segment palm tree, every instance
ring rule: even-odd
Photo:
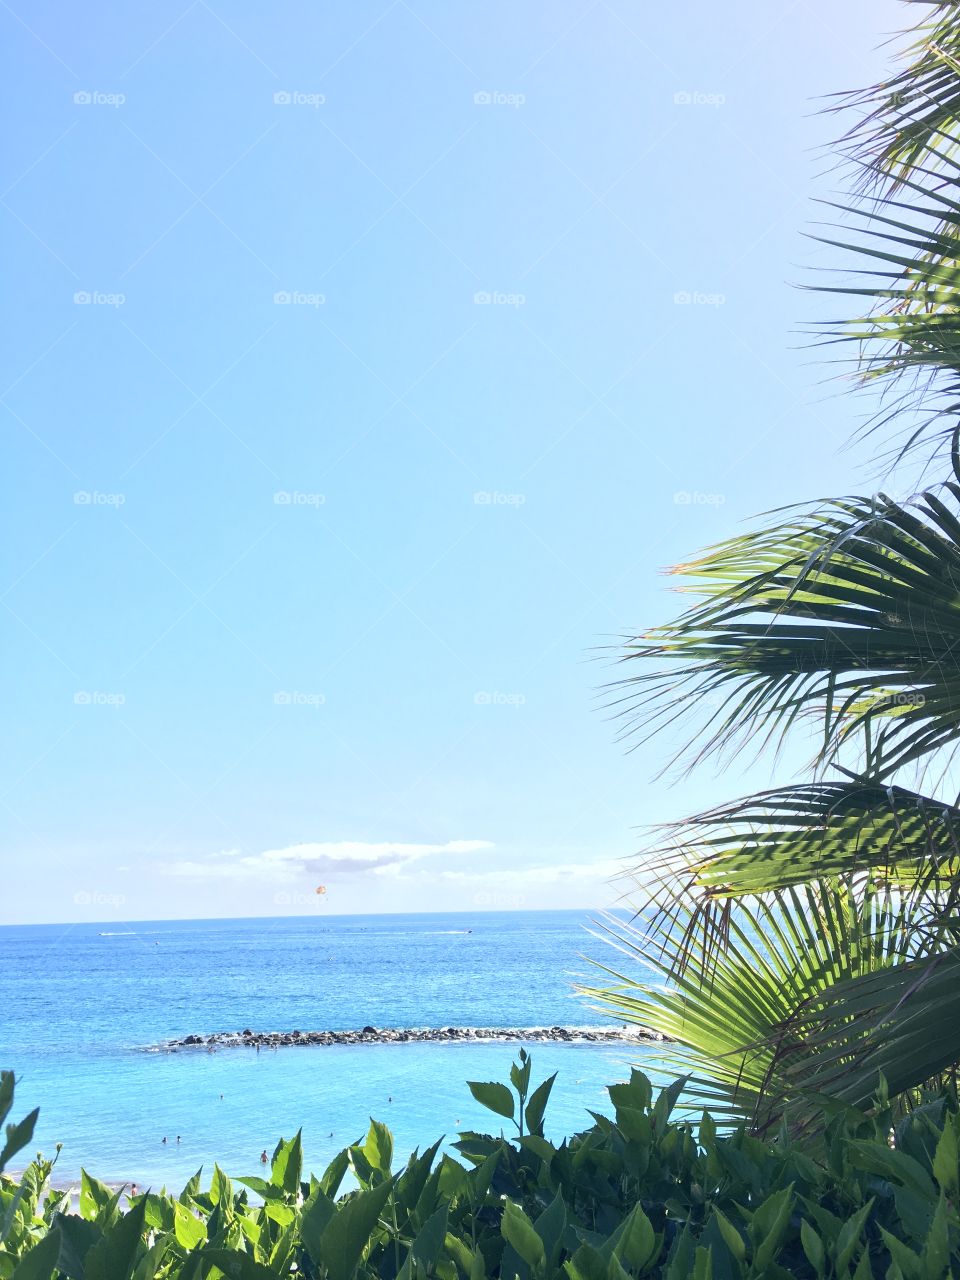
[[[695,896],[674,897],[670,916],[646,928],[610,916],[606,918],[607,937],[625,957],[652,972],[652,980],[639,982],[621,967],[603,966],[607,985],[587,989],[591,997],[621,1021],[655,1028],[669,1040],[657,1053],[661,1067],[687,1077],[683,1096],[689,1108],[707,1108],[718,1123],[746,1123],[757,1133],[778,1126],[786,1099],[804,1088],[796,1073],[807,1065],[808,1051],[796,1014],[799,1007],[846,983],[878,974],[896,964],[913,923],[910,904],[888,887],[828,880],[810,882],[740,900],[710,958],[708,974],[700,968],[706,949],[701,929],[710,927]]]
[[[644,864],[637,919],[626,927],[607,921],[614,942],[655,971],[658,983],[607,972],[613,983],[588,989],[604,1009],[669,1034],[675,1063],[691,1073],[695,1095],[762,1129],[813,1096],[866,1107],[881,1088],[904,1098],[960,1063],[960,800],[944,797],[960,735],[960,74],[960,6],[939,3],[920,29],[906,66],[890,82],[844,100],[860,107],[863,119],[842,148],[857,170],[857,189],[845,210],[859,230],[830,231],[821,238],[859,255],[854,283],[833,291],[863,301],[864,316],[820,327],[824,343],[855,343],[862,379],[887,383],[886,408],[869,429],[895,430],[895,459],[923,449],[929,466],[947,464],[947,477],[904,502],[882,494],[841,498],[777,513],[775,523],[715,547],[674,571],[697,600],[675,621],[627,644],[614,698],[627,732],[651,734],[687,719],[691,726],[682,756],[692,762],[747,745],[763,750],[802,735],[812,746],[808,778],[732,802],[660,833]]]

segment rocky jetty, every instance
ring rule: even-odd
[[[444,1042],[494,1042],[631,1043],[661,1039],[655,1033],[634,1029],[599,1027],[560,1027],[506,1028],[468,1027],[379,1029],[368,1024],[359,1030],[323,1031],[258,1032],[248,1028],[239,1031],[189,1035],[155,1047],[168,1051],[177,1051],[183,1048],[215,1050],[221,1048],[274,1048],[290,1046],[317,1046]]]

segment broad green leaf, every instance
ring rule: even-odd
[[[231,1181],[227,1174],[215,1163],[211,1182],[210,1195],[213,1203],[225,1210],[232,1206],[233,1194]]]
[[[630,1280],[630,1276],[623,1266],[616,1254],[612,1253],[607,1260],[607,1280]]]
[[[52,1225],[61,1233],[61,1249],[58,1265],[61,1272],[72,1280],[84,1280],[85,1268],[85,1261],[91,1249],[101,1238],[102,1234],[93,1223],[73,1213],[56,1213]]]
[[[863,1233],[866,1222],[873,1208],[874,1201],[872,1197],[864,1206],[846,1221],[840,1231],[836,1246],[835,1267],[838,1273],[842,1274],[849,1265],[855,1251],[863,1238]]]
[[[393,1155],[393,1139],[390,1130],[383,1124],[372,1119],[363,1148],[364,1154],[371,1167],[388,1178],[390,1174]]]
[[[716,1223],[724,1242],[737,1263],[742,1263],[746,1256],[746,1245],[740,1232],[734,1225],[722,1212],[719,1208],[715,1207],[713,1213],[713,1219]]]
[[[627,1217],[614,1252],[617,1257],[623,1259],[632,1270],[640,1270],[649,1264],[657,1247],[656,1234],[650,1221],[639,1202]]]
[[[117,1194],[104,1184],[81,1169],[81,1186],[79,1200],[79,1207],[81,1216],[90,1221],[97,1219],[101,1211],[118,1202]]]
[[[822,1277],[824,1273],[825,1261],[825,1251],[823,1243],[815,1228],[804,1218],[800,1225],[800,1232],[801,1244],[808,1261],[818,1277]]]
[[[320,1184],[325,1194],[331,1197],[336,1196],[345,1175],[349,1167],[349,1154],[344,1150],[337,1154],[327,1167],[320,1179]]]
[[[12,1157],[26,1146],[31,1141],[39,1114],[39,1107],[21,1121],[15,1124],[7,1124],[5,1131],[5,1142],[0,1154],[0,1172]],[[12,1100],[12,1083],[10,1089],[10,1096]]]
[[[926,1280],[940,1280],[950,1274],[950,1262],[949,1223],[951,1218],[956,1219],[955,1211],[951,1212],[945,1194],[941,1192],[928,1236],[925,1245],[923,1256],[924,1276]]]
[[[543,1243],[546,1259],[551,1263],[559,1248],[567,1223],[566,1207],[561,1190],[558,1189],[552,1201],[534,1221],[534,1226]]]
[[[201,1184],[202,1172],[202,1166],[188,1181],[185,1186],[179,1197],[180,1203],[187,1204],[199,1193]]]
[[[302,1130],[299,1129],[293,1139],[280,1141],[275,1149],[271,1163],[271,1183],[289,1195],[298,1193],[302,1167],[302,1147],[301,1136]]]
[[[569,1280],[607,1280],[607,1262],[596,1249],[587,1244],[583,1244],[577,1249],[572,1258],[563,1263]]]
[[[300,1231],[304,1246],[314,1262],[320,1262],[323,1233],[329,1223],[337,1212],[336,1202],[317,1184],[303,1208],[300,1219]]]
[[[326,1267],[329,1280],[350,1280],[377,1224],[379,1216],[393,1189],[393,1179],[388,1179],[369,1190],[359,1192],[338,1204],[335,1213],[325,1227],[320,1239],[319,1256],[313,1259]]]
[[[540,1084],[531,1095],[525,1107],[524,1116],[528,1133],[537,1136],[543,1136],[543,1119],[546,1108],[556,1077],[556,1072]]]
[[[179,1244],[186,1249],[192,1249],[206,1240],[206,1224],[182,1204],[176,1203],[174,1211],[175,1217],[174,1233]]]
[[[47,1235],[25,1253],[12,1271],[12,1280],[52,1280],[56,1269],[61,1247],[61,1236],[58,1229],[52,1228]]]
[[[898,1238],[880,1226],[880,1235],[889,1252],[894,1263],[899,1269],[904,1280],[923,1280],[923,1259]]]
[[[758,1272],[765,1270],[773,1261],[778,1251],[790,1220],[794,1198],[794,1189],[792,1184],[768,1198],[754,1213],[749,1226],[749,1233],[754,1246],[753,1265]]]
[[[442,1251],[447,1230],[448,1206],[444,1205],[429,1217],[411,1244],[408,1256],[400,1273],[401,1280],[414,1275],[421,1268],[429,1272],[436,1267]]]
[[[958,1190],[958,1165],[960,1165],[960,1154],[958,1150],[956,1122],[955,1117],[948,1115],[945,1119],[943,1130],[937,1146],[933,1164],[933,1173],[943,1193],[955,1197]]]
[[[484,1159],[472,1174],[472,1189],[476,1204],[482,1203],[488,1192],[505,1147],[500,1145]]]
[[[511,1083],[522,1098],[528,1093],[532,1062],[529,1056],[521,1049],[521,1065],[515,1063],[511,1065],[510,1072]]]
[[[476,1100],[488,1109],[508,1119],[513,1119],[515,1114],[515,1101],[513,1095],[505,1085],[495,1082],[468,1082],[468,1087]]]
[[[203,1250],[200,1256],[204,1262],[208,1262],[220,1269],[231,1280],[277,1280],[277,1272],[272,1268],[258,1262],[249,1254],[232,1249],[208,1248]]]
[[[144,1201],[140,1200],[105,1231],[102,1237],[87,1253],[85,1261],[85,1280],[130,1280],[139,1254],[143,1251],[142,1236],[144,1224],[145,1206]]]
[[[545,1255],[544,1244],[530,1219],[519,1206],[507,1199],[504,1204],[501,1232],[505,1240],[513,1247],[520,1258],[530,1266],[537,1266],[543,1263]]]

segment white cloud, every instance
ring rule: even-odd
[[[160,868],[165,874],[178,877],[239,880],[255,878],[291,882],[306,874],[390,872],[395,874],[421,859],[445,855],[465,855],[492,849],[493,843],[481,840],[454,840],[443,843],[366,842],[362,841],[308,842],[246,855],[241,849],[224,850],[202,859],[185,859],[165,864]]]

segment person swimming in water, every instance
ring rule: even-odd
[[[260,1157],[260,1163],[264,1164],[268,1163],[268,1156],[266,1150],[263,1150]]]

